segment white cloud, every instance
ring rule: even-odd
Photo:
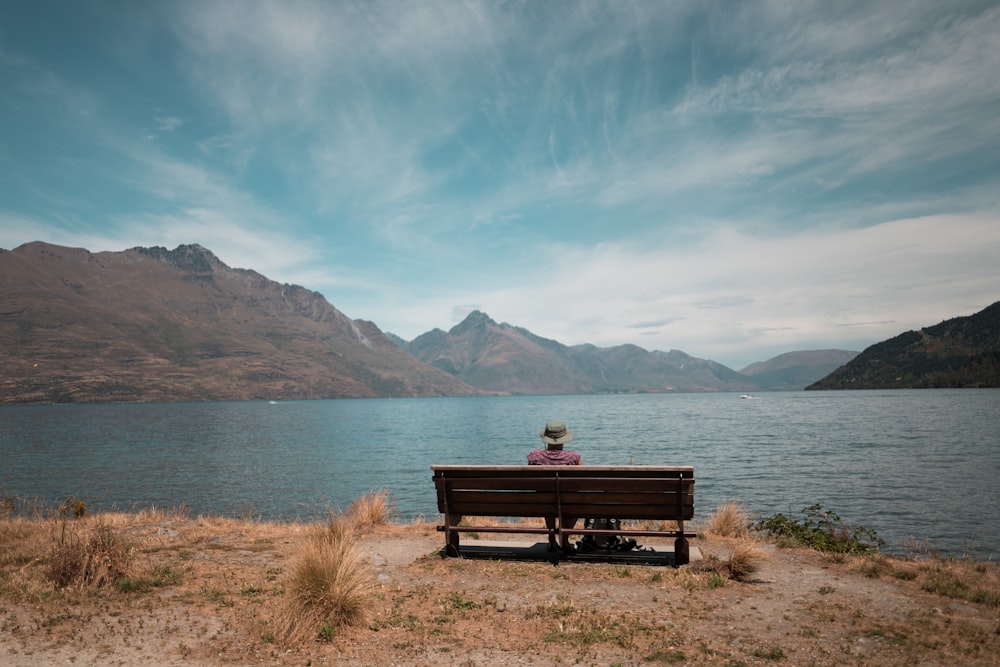
[[[606,346],[632,342],[648,349],[680,349],[695,356],[712,358],[738,367],[802,346],[807,341],[826,347],[867,345],[916,327],[931,325],[949,317],[970,314],[1000,299],[1000,279],[994,270],[1000,254],[1000,217],[985,216],[942,216],[892,222],[861,229],[809,230],[784,238],[752,238],[733,230],[713,235],[695,250],[682,250],[659,244],[607,244],[590,248],[565,244],[554,250],[560,258],[559,264],[508,279],[493,289],[469,291],[458,285],[437,287],[432,296],[408,307],[399,299],[386,312],[368,311],[367,318],[407,338],[455,319],[454,303],[474,303],[497,321],[505,321],[567,344],[590,343]]]
[[[42,240],[62,245],[77,246],[76,237],[71,234],[54,232],[50,223],[42,221],[14,212],[0,211],[0,248],[10,250],[26,243]]]
[[[855,152],[859,170],[868,171],[893,163],[974,148],[987,136],[995,136],[998,123],[994,109],[1000,97],[1000,79],[992,74],[995,59],[987,55],[1000,52],[1000,8],[995,7],[976,15],[922,23],[899,16],[898,8],[886,13],[871,4],[877,16],[871,17],[864,11],[850,15],[851,25],[811,21],[822,28],[822,36],[808,26],[800,31],[783,24],[783,39],[756,46],[755,57],[746,67],[704,85],[693,85],[676,111],[683,116],[750,113],[772,119],[796,120],[811,128],[810,122],[830,121],[841,130],[836,134],[843,149]],[[832,127],[815,125],[810,140],[818,157],[831,144],[816,139]],[[763,34],[779,29],[776,20]],[[907,27],[898,36],[900,20]]]
[[[159,130],[165,132],[169,132],[175,130],[183,124],[183,120],[181,118],[174,116],[158,116],[153,118]]]
[[[198,242],[229,263],[322,291],[338,308],[407,337],[456,323],[476,303],[491,316],[564,342],[672,347],[725,361],[756,349],[875,340],[996,301],[997,218],[995,137],[1000,136],[1000,82],[991,69],[1000,45],[1000,7],[933,3],[880,3],[841,10],[824,3],[757,3],[730,8],[741,16],[723,21],[700,5],[596,3],[311,2],[281,3],[224,1],[171,6],[181,50],[168,58],[187,78],[167,83],[198,94],[150,114],[143,98],[122,122],[102,90],[84,80],[64,81],[44,59],[0,51],[0,63],[30,100],[69,100],[60,130],[77,129],[78,145],[45,154],[43,167],[20,177],[31,186],[30,204],[0,219],[0,239],[40,239],[98,250]],[[20,167],[0,153],[0,166]],[[137,140],[152,129],[158,141]],[[83,154],[96,169],[80,169]]]

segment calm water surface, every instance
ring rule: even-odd
[[[995,559],[1000,553],[1000,390],[924,390],[908,391],[763,393],[748,401],[737,394],[701,394],[403,399],[12,407],[0,408],[0,495],[56,502],[72,494],[96,509],[187,505],[196,513],[253,514],[268,518],[313,518],[370,490],[389,489],[402,518],[437,515],[429,467],[435,463],[503,464],[524,462],[527,451],[540,442],[537,435],[548,419],[564,419],[577,434],[572,446],[583,454],[585,464],[694,465],[696,476],[696,514],[703,519],[724,500],[737,500],[755,514],[794,513],[815,502],[839,513],[845,521],[876,529],[893,552],[912,539],[952,553]]]

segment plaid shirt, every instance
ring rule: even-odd
[[[535,449],[528,454],[527,458],[529,465],[580,465],[581,461],[581,456],[578,451],[570,450],[561,450]]]

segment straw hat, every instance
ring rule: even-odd
[[[567,428],[564,422],[560,421],[551,421],[547,423],[545,428],[540,434],[542,441],[549,445],[561,445],[573,440],[573,431]]]

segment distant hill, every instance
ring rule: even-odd
[[[422,363],[400,349],[372,323],[348,318],[318,294],[302,287],[274,282],[253,271],[229,268],[204,247],[184,244],[172,251],[156,247],[97,253],[36,242],[0,254],[0,404],[132,401],[159,401],[463,395],[477,392],[450,374]]]
[[[749,391],[763,388],[759,383],[715,362],[694,358],[682,352],[650,352],[632,344],[602,348],[591,345],[567,346],[556,341],[540,337],[525,329],[507,324],[499,324],[480,311],[475,311],[448,332],[438,329],[423,334],[405,345],[405,349],[421,360],[454,375],[466,383],[483,391],[522,394],[544,394],[638,392]]]
[[[448,332],[436,329],[421,335],[406,345],[405,349],[418,359],[443,370],[477,389],[494,392],[535,394],[558,393],[589,393],[593,391],[586,378],[574,365],[567,347],[554,341],[536,336],[526,330],[506,324],[498,324],[481,312],[475,311]]]
[[[834,349],[787,352],[767,361],[754,363],[741,370],[741,374],[748,376],[770,389],[777,390],[796,390],[801,389],[832,372],[856,357],[859,352]]]
[[[973,315],[953,318],[917,331],[908,331],[888,340],[872,345],[844,366],[811,385],[806,389],[842,389],[1000,387],[1000,301]]]

